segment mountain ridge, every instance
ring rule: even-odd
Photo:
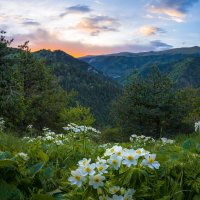
[[[170,74],[172,68],[177,67],[178,73],[182,74],[182,71],[184,71],[184,66],[181,64],[185,63],[184,60],[188,58],[192,59],[189,66],[187,63],[187,68],[192,68],[193,63],[196,67],[195,69],[197,74],[197,78],[195,75],[194,85],[200,87],[200,82],[199,84],[198,77],[200,80],[200,74],[198,70],[200,66],[198,58],[200,58],[200,47],[194,46],[195,47],[183,48],[179,48],[168,50],[157,52],[133,53],[124,53],[104,55],[88,57],[83,57],[79,59],[88,63],[104,74],[116,80],[122,85],[126,83],[127,79],[136,67],[137,67],[140,75],[144,76],[148,72],[152,65],[157,65],[160,69],[163,74]],[[185,86],[190,86],[190,84],[192,77],[188,77],[188,84],[184,84],[182,85],[177,82],[174,78],[174,76],[171,76],[173,81],[176,85],[180,87]],[[184,75],[186,83],[187,82],[187,77]],[[177,66],[181,65],[182,67]]]

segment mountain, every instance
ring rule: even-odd
[[[58,50],[54,51],[46,50],[41,50],[34,53],[37,56],[45,59],[46,64],[53,72],[59,79],[61,85],[65,90],[69,92],[74,90],[77,91],[77,99],[83,106],[90,107],[91,111],[94,115],[96,119],[96,123],[102,125],[106,125],[110,123],[110,119],[108,114],[112,101],[121,93],[122,87],[117,83],[112,80],[101,72],[96,69],[87,63],[79,60],[69,55],[62,51]]]
[[[179,87],[183,87],[191,85],[195,87],[200,86],[199,79],[200,81],[200,74],[199,72],[200,64],[199,60],[200,56],[200,47],[194,47],[188,48],[180,48],[168,50],[157,52],[151,52],[133,53],[125,52],[114,54],[95,56],[86,56],[79,59],[88,63],[100,71],[119,82],[121,84],[125,84],[128,78],[132,73],[134,68],[137,67],[139,72],[144,77],[150,69],[152,65],[156,64],[160,68],[161,72],[170,76],[178,88]]]

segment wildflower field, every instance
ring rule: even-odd
[[[131,135],[129,143],[111,143],[105,144],[101,142],[101,132],[91,127],[79,126],[75,124],[71,124],[63,128],[63,133],[57,134],[44,127],[42,136],[17,138],[13,136],[3,132],[3,126],[1,126],[0,145],[0,200],[23,200],[27,199],[38,200],[80,200],[78,199],[105,200],[158,199],[168,200],[173,199],[197,200],[200,199],[200,136],[198,132],[198,126],[196,125],[196,133],[189,136],[183,136],[172,139],[163,138],[155,139],[150,137]]]

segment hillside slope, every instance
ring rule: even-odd
[[[106,125],[110,123],[110,119],[108,113],[112,102],[121,92],[121,86],[109,78],[103,75],[103,73],[99,72],[88,64],[73,57],[60,50],[54,51],[45,50],[41,50],[34,53],[36,55],[42,58],[46,58],[46,65],[52,69],[54,74],[58,77],[63,88],[69,92],[70,91],[74,90],[78,92],[77,99],[81,104],[85,106],[90,107],[92,112],[96,118],[96,123],[102,125]]]
[[[148,72],[152,65],[156,64],[160,69],[162,73],[167,74],[171,74],[170,76],[172,77],[174,82],[180,87],[188,86],[189,85],[200,86],[199,82],[200,76],[199,70],[200,66],[199,57],[200,59],[200,47],[193,47],[189,48],[185,48],[173,49],[164,51],[156,52],[131,53],[125,52],[114,54],[98,56],[88,56],[80,58],[82,60],[89,63],[93,66],[98,70],[109,76],[117,81],[121,84],[124,84],[133,71],[134,68],[137,67],[140,74],[145,76],[147,72]],[[175,71],[176,76],[172,75]],[[187,73],[191,72],[187,77]],[[177,76],[179,77],[177,81]]]

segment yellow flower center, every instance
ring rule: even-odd
[[[87,161],[83,161],[83,165],[86,165]]]
[[[130,161],[131,161],[135,158],[131,155],[130,155],[126,158]]]
[[[120,156],[121,156],[121,152],[117,152],[117,155]]]
[[[100,181],[99,177],[95,177],[94,180],[94,182],[99,183]]]
[[[87,168],[86,166],[85,171],[89,173],[91,170],[88,166]]]
[[[148,163],[152,164],[154,161],[154,159],[153,158],[149,158],[148,161]]]
[[[117,164],[117,160],[112,160],[112,164]]]
[[[103,166],[99,166],[99,171],[101,171],[105,168]]]
[[[111,153],[115,152],[114,151],[114,149],[111,149]]]
[[[141,150],[136,150],[137,155],[138,154],[141,154]]]
[[[80,175],[76,175],[75,178],[76,180],[80,181],[81,180],[81,176]]]

